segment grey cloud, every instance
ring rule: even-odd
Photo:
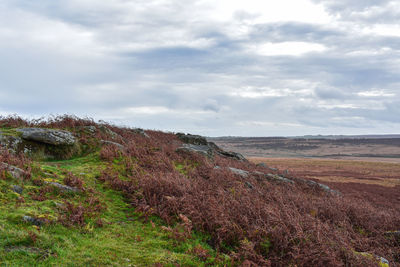
[[[228,22],[213,22],[191,18],[197,2],[166,1],[163,5],[153,5],[148,1],[130,1],[116,0],[93,4],[89,1],[38,1],[6,0],[0,7],[9,17],[0,21],[0,26],[6,27],[18,37],[12,40],[0,32],[1,79],[0,84],[1,110],[26,114],[75,113],[146,128],[191,132],[210,135],[289,135],[310,134],[320,131],[335,133],[339,126],[344,131],[380,130],[380,122],[389,123],[394,130],[400,130],[399,107],[400,96],[367,98],[356,94],[361,91],[388,90],[395,93],[400,83],[398,73],[400,38],[359,34],[342,27],[291,22],[265,23],[249,26],[249,33],[238,37],[229,32]],[[268,42],[276,43],[289,42],[319,43],[327,48],[324,52],[313,52],[292,56],[263,56],[248,48]],[[59,38],[57,28],[50,28],[41,36],[30,36],[31,28],[18,20],[31,19],[31,15],[37,19],[29,22],[38,28],[60,22],[61,29],[68,28],[67,35],[76,33],[76,37],[50,45],[50,41]],[[375,4],[374,2],[324,1],[331,12],[361,11]],[[253,14],[237,12],[232,23],[252,18]],[[268,90],[278,92],[276,96],[265,94]],[[381,47],[390,47],[390,52],[381,51]],[[145,111],[152,109],[161,111],[153,113]],[[242,93],[250,87],[248,95]],[[360,20],[354,17],[356,26]]]

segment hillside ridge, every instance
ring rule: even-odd
[[[0,263],[16,266],[84,265],[103,266],[283,266],[390,266],[400,266],[400,212],[398,208],[383,210],[370,203],[361,203],[324,184],[292,176],[288,171],[275,169],[265,165],[251,163],[239,153],[225,150],[201,136],[181,133],[167,133],[158,131],[119,127],[101,122],[69,116],[55,117],[43,120],[29,121],[16,116],[0,118],[0,181],[1,185],[0,232]]]

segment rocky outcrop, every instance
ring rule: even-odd
[[[242,161],[247,161],[245,157],[239,153],[230,151],[225,151],[218,147],[215,143],[211,142],[208,142],[206,138],[198,135],[194,135],[181,133],[177,133],[176,136],[183,142],[188,145],[197,146],[201,147],[203,151],[207,149],[206,148],[212,152],[206,154],[211,155],[217,154],[221,156],[225,157]],[[178,149],[185,149],[185,145]]]
[[[38,142],[53,145],[73,145],[76,141],[75,137],[70,132],[62,130],[58,130],[38,128],[24,128],[16,130],[22,134],[22,139]]]
[[[187,144],[198,145],[202,145],[207,146],[209,145],[206,139],[206,138],[203,137],[198,135],[194,135],[181,133],[177,133],[176,136],[183,142]]]
[[[239,153],[230,151],[228,152],[229,151],[224,151],[220,149],[221,150],[216,150],[217,153],[222,156],[234,159],[241,161],[247,161],[247,160],[244,156]]]
[[[208,157],[212,157],[213,155],[213,150],[209,147],[205,145],[184,144],[183,144],[183,145],[175,150],[178,152],[192,152],[199,153],[203,155]]]

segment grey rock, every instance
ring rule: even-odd
[[[97,129],[96,126],[91,125],[89,126],[81,126],[76,128],[80,129],[84,130],[83,131],[87,133],[92,134],[96,133]]]
[[[62,130],[47,129],[41,128],[24,128],[20,129],[17,129],[18,132],[22,133],[22,138],[26,140],[34,141],[53,145],[72,145],[74,144],[76,140],[74,136],[70,132]]]
[[[101,125],[100,127],[99,125],[99,130],[109,136],[113,138],[114,139],[118,137],[120,137],[120,135],[111,130],[106,126],[105,125]]]
[[[272,171],[279,171],[277,170],[279,169],[270,167],[268,168]]]
[[[16,185],[12,185],[11,187],[12,191],[16,192],[14,193],[22,194],[23,190],[24,189],[20,186]]]
[[[131,129],[131,131],[137,134],[139,134],[147,138],[151,138],[150,137],[143,129],[139,128],[135,128]]]
[[[377,256],[377,257],[380,262],[380,263],[385,264],[389,266],[389,262],[386,258],[379,256]]]
[[[256,166],[261,167],[268,168],[268,166],[264,163],[259,163],[257,164],[256,165]]]
[[[247,178],[249,176],[249,172],[244,170],[239,169],[231,167],[228,167],[228,168],[231,172],[244,178]]]
[[[56,187],[62,191],[67,192],[72,192],[77,193],[81,191],[77,188],[72,187],[55,182],[49,182],[45,181],[45,183]]]
[[[43,223],[43,221],[37,218],[36,218],[29,216],[23,216],[22,220],[25,222],[38,226],[41,226]]]
[[[187,144],[198,145],[208,146],[208,142],[207,142],[206,138],[203,137],[198,135],[194,135],[181,133],[176,133],[176,136],[183,142]]]
[[[342,195],[341,192],[338,191],[330,188],[330,187],[324,184],[318,183],[314,181],[310,180],[303,179],[301,178],[297,178],[297,180],[305,183],[311,186],[319,187],[320,188],[326,192],[329,193],[340,196]]]
[[[219,166],[216,166],[212,169],[217,170],[223,169]]]
[[[102,140],[101,139],[101,143],[104,144],[113,145],[121,149],[125,149],[126,148],[122,145],[118,143],[112,141]]]
[[[292,180],[275,174],[271,174],[269,173],[265,175],[266,178],[271,181],[276,181],[280,182],[293,184],[295,182]]]
[[[392,237],[399,241],[400,241],[400,230],[396,231],[388,231],[383,234],[387,237]]]
[[[246,181],[245,184],[248,188],[253,189],[254,189],[254,187],[250,182]]]
[[[10,165],[6,163],[0,163],[0,169],[4,169],[8,171],[11,175],[14,178],[19,180],[23,180],[24,177],[26,173],[25,171],[15,166]]]
[[[220,151],[217,151],[218,154],[222,156],[235,159],[241,161],[247,161],[247,159],[241,154],[236,152],[219,150]]]
[[[199,145],[187,144],[183,144],[183,145],[175,150],[178,152],[192,152],[199,153],[206,156],[210,157],[213,156],[213,150],[207,146],[205,145]]]

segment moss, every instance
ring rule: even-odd
[[[32,181],[25,181],[23,195],[25,202],[17,204],[18,195],[10,191],[12,180],[0,180],[0,203],[0,247],[9,249],[0,249],[0,264],[7,266],[138,266],[149,266],[159,263],[166,266],[173,266],[177,264],[184,266],[197,266],[214,265],[216,254],[206,243],[208,236],[198,233],[194,233],[192,238],[182,242],[171,239],[170,234],[161,228],[166,224],[158,217],[151,217],[145,222],[125,200],[122,194],[108,188],[97,182],[96,178],[110,163],[106,163],[100,160],[98,151],[87,156],[65,160],[34,162],[32,180],[50,180],[62,183],[66,173],[70,172],[83,180],[87,193],[66,195],[61,192],[48,193],[49,198],[42,201],[36,201],[31,198],[45,185],[37,186]],[[96,197],[103,203],[104,209],[86,217],[84,226],[75,225],[67,227],[59,223],[58,219],[62,211],[61,207],[66,199],[76,205],[86,205],[91,197]],[[189,251],[199,245],[208,250],[211,257],[205,262]],[[49,222],[41,227],[31,225],[22,221],[24,215],[45,219]],[[102,222],[102,226],[98,226],[98,220]],[[114,163],[117,168],[119,163]]]

